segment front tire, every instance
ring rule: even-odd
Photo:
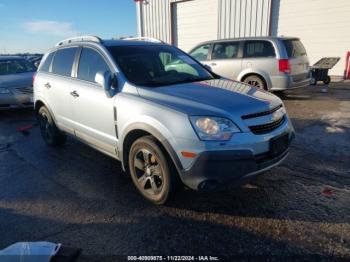
[[[134,184],[143,197],[155,204],[160,205],[165,203],[168,199],[173,188],[174,184],[173,180],[174,176],[171,172],[169,167],[170,167],[167,157],[160,146],[158,141],[153,136],[146,136],[138,139],[132,144],[129,154],[129,170]]]
[[[267,91],[267,86],[264,80],[260,77],[256,75],[251,75],[247,77],[242,81],[247,84],[255,87],[259,89],[262,89]]]
[[[66,135],[59,130],[55,124],[53,119],[48,109],[44,106],[42,106],[39,110],[37,115],[39,123],[41,134],[46,144],[53,147],[58,146],[60,146],[64,144],[66,140]]]

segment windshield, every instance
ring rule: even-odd
[[[7,60],[0,60],[0,75],[20,74],[23,73],[31,72],[35,72],[36,71],[36,67],[31,63],[24,59],[9,59]]]
[[[130,82],[134,84],[149,87],[154,87],[188,82],[192,82],[206,80],[214,78],[210,72],[206,70],[203,66],[181,51],[173,47],[164,45],[138,45],[136,46],[118,46],[108,47],[109,51],[128,80]]]
[[[16,74],[30,72],[34,72],[36,71],[36,67],[31,63],[23,59],[11,59],[7,60],[0,60],[0,75]]]

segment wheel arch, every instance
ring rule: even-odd
[[[43,106],[45,106],[48,110],[55,123],[57,123],[56,120],[56,119],[51,109],[46,102],[42,99],[39,99],[35,101],[34,107],[34,111],[36,118],[39,111],[39,109]]]
[[[120,160],[122,164],[123,171],[128,171],[129,166],[128,163],[128,156],[131,146],[135,140],[141,137],[145,136],[150,135],[156,138],[162,148],[169,157],[179,174],[183,169],[182,165],[175,151],[169,142],[164,135],[160,133],[157,129],[148,124],[142,123],[134,123],[129,126],[124,132],[125,134],[120,142],[121,146],[119,152]]]
[[[237,79],[242,82],[244,81],[244,79],[250,76],[255,75],[259,77],[265,82],[268,91],[269,90],[270,90],[272,86],[272,83],[270,78],[268,74],[260,70],[245,70],[240,73]]]

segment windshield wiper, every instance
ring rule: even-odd
[[[172,85],[184,83],[198,82],[213,79],[211,78],[197,78],[189,77],[191,78],[187,78],[182,80],[169,83],[165,84],[168,85]]]

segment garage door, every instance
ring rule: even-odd
[[[341,57],[341,59],[333,70],[329,71],[331,75],[343,75],[345,67],[345,56],[347,51],[350,51],[350,32],[349,28],[350,22],[350,0],[339,0],[335,1],[323,0],[314,0],[310,1],[300,0],[282,0],[275,3],[280,2],[280,7],[275,7],[273,18],[273,24],[278,27],[276,29],[278,35],[295,36],[300,37],[305,46],[310,59],[311,64],[313,64],[323,57],[328,56],[334,56]]]
[[[217,39],[218,17],[218,0],[198,0],[194,1],[187,1],[174,3],[172,7],[172,26],[173,30],[172,35],[174,44],[185,51],[188,51],[200,42]]]

